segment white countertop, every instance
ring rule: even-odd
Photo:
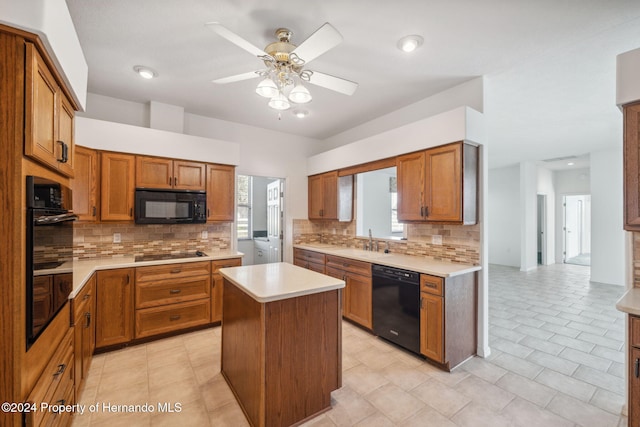
[[[222,275],[240,288],[259,303],[264,303],[344,288],[345,282],[338,279],[287,263],[271,263],[265,264],[224,268],[218,270]]]
[[[446,278],[481,270],[481,266],[432,260],[422,257],[408,255],[360,250],[362,249],[349,248],[325,244],[300,244],[293,247],[327,254],[354,259],[375,264],[383,265]]]
[[[630,289],[620,298],[616,304],[616,309],[623,312],[633,315],[640,316],[640,288],[634,288],[636,287]]]
[[[107,258],[92,260],[79,260],[67,262],[54,269],[37,270],[36,275],[61,274],[73,272],[73,288],[69,296],[70,300],[75,297],[94,272],[101,270],[158,265],[162,265],[179,263],[207,261],[243,257],[243,253],[235,251],[219,251],[200,257],[180,258],[176,259],[135,262],[133,255],[114,258]]]

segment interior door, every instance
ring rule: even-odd
[[[282,180],[279,179],[272,182],[267,185],[267,236],[269,241],[268,256],[267,254],[268,262],[282,262],[282,215]]]
[[[565,239],[564,262],[580,254],[580,242],[581,220],[582,202],[579,197],[573,196],[565,196],[564,207],[564,229]]]

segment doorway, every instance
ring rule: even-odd
[[[570,195],[563,197],[563,228],[564,236],[563,240],[564,244],[563,253],[565,263],[590,266],[591,224],[591,204],[590,195]]]
[[[547,195],[537,195],[537,265],[547,265],[547,234],[546,232],[547,228],[547,222],[546,218],[547,212]]]
[[[237,195],[238,217],[236,222],[237,226],[238,250],[244,253],[243,265],[250,265],[282,262],[283,258],[284,202],[284,179],[280,178],[242,175],[238,175],[238,188]]]

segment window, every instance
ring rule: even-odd
[[[389,192],[390,196],[391,216],[391,233],[403,233],[404,228],[403,224],[399,223],[397,217],[397,177],[389,177]]]
[[[252,227],[251,221],[252,181],[252,177],[243,175],[237,175],[237,219],[236,223],[237,231],[237,239],[251,239]]]

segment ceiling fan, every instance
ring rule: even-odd
[[[219,35],[259,58],[264,62],[267,68],[213,80],[216,84],[226,84],[258,77],[264,77],[255,90],[257,94],[270,99],[269,106],[277,110],[285,110],[291,107],[289,101],[299,104],[310,102],[312,98],[310,93],[302,82],[306,82],[347,95],[352,95],[358,87],[357,83],[316,71],[304,68],[306,64],[339,44],[343,39],[342,35],[328,22],[323,25],[297,47],[290,42],[292,32],[286,28],[280,28],[275,31],[276,41],[266,46],[264,50],[260,49],[215,21],[205,24]]]

